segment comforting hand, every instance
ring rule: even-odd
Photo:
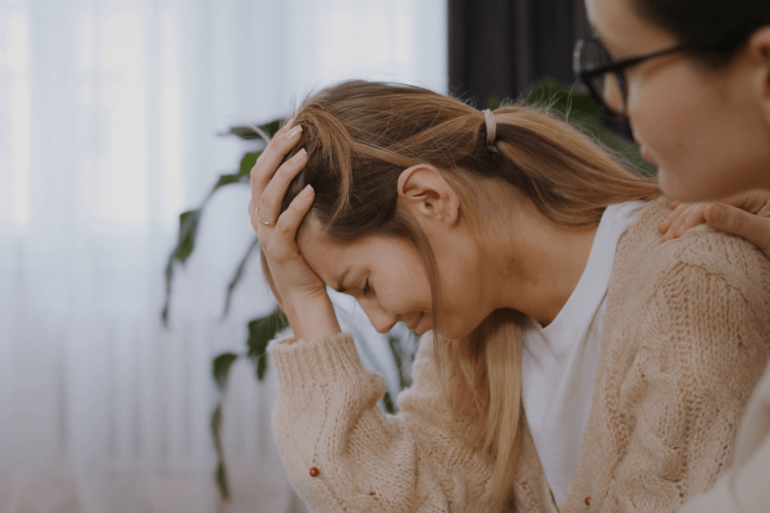
[[[673,212],[658,226],[658,230],[664,235],[662,239],[664,241],[679,237],[691,228],[705,221],[715,228],[744,238],[756,245],[770,259],[770,191],[764,190],[753,190],[748,192],[738,194],[715,203],[672,203]]]
[[[307,154],[303,149],[281,165],[282,160],[297,143],[302,130],[300,126],[292,127],[287,126],[278,131],[258,159],[250,174],[252,194],[249,210],[253,227],[257,232],[260,245],[271,275],[276,293],[297,339],[301,338],[310,339],[334,334],[340,331],[324,282],[309,266],[300,253],[296,240],[298,228],[311,206],[314,198],[314,192],[310,184],[292,201],[286,211],[280,212],[284,197],[292,180],[307,164]]]

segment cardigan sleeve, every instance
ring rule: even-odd
[[[608,376],[606,391],[615,390],[605,403],[605,418],[610,436],[606,442],[609,448],[607,501],[601,511],[676,512],[689,497],[705,492],[714,485],[720,473],[730,466],[742,412],[753,389],[761,377],[768,354],[768,313],[757,307],[763,304],[748,276],[726,275],[698,265],[681,263],[662,276],[642,307],[639,329],[633,336],[637,352],[626,355],[630,359],[625,375]]]
[[[423,337],[413,369],[414,386],[398,396],[401,413],[394,416],[384,414],[376,404],[386,390],[383,377],[363,369],[350,334],[341,334],[330,338],[312,341],[279,340],[273,343],[270,350],[278,376],[279,394],[273,422],[277,443],[293,486],[314,512],[437,512],[464,511],[483,495],[490,473],[489,463],[457,440],[450,427],[450,413],[439,383],[431,342]]]
[[[760,513],[766,511],[770,502],[770,487],[767,480],[770,475],[770,366],[768,366],[762,380],[753,394],[739,430],[733,467],[719,478],[717,485],[706,493],[690,500],[680,513]]]

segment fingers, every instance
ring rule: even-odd
[[[307,214],[311,206],[314,199],[314,191],[312,186],[308,185],[294,199],[286,210],[279,216],[276,226],[271,235],[266,249],[270,258],[276,262],[280,263],[299,255],[296,245],[296,235],[300,224]]]
[[[704,222],[705,220],[704,211],[707,205],[706,203],[682,203],[658,226],[658,230],[664,234],[661,241],[665,241],[680,237],[690,229]]]
[[[659,232],[663,234],[662,241],[678,238],[691,228],[705,221],[715,228],[728,233],[747,239],[758,247],[766,256],[770,259],[770,191],[758,189],[737,194],[724,199],[717,203],[690,203],[672,202],[673,210],[664,221],[658,225]]]
[[[770,206],[770,191],[766,190],[757,189],[746,192],[739,193],[719,201],[721,203],[737,207],[747,212],[756,214],[767,210],[768,206]]]
[[[307,164],[307,151],[303,148],[297,154],[280,166],[264,189],[259,203],[260,215],[261,219],[269,222],[273,222],[279,218],[282,204],[287,190],[291,182]]]
[[[706,210],[705,214],[707,222],[715,228],[744,238],[756,245],[770,259],[770,219],[758,216],[735,207],[725,204],[718,203],[710,205]]]
[[[298,126],[291,128],[287,126],[278,131],[261,154],[258,159],[250,174],[252,193],[252,203],[255,210],[260,203],[262,193],[281,164],[282,160],[298,142],[302,131],[302,127]]]
[[[668,231],[672,224],[682,213],[686,208],[688,204],[683,205],[678,202],[672,202],[671,207],[673,209],[671,213],[667,216],[667,218],[658,225],[658,229],[659,233],[664,234]],[[676,203],[676,206],[673,205]]]
[[[688,230],[705,222],[705,216],[704,212],[708,204],[704,203],[697,203],[689,206],[680,218],[671,225],[669,238],[678,238],[688,231]]]

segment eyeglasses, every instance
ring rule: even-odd
[[[646,55],[615,62],[597,38],[588,40],[579,40],[576,44],[573,54],[573,69],[575,73],[586,86],[594,100],[613,118],[622,118],[626,116],[627,108],[627,86],[624,71],[628,68],[654,58],[689,50],[689,46],[681,45]]]

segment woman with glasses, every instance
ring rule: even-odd
[[[738,418],[770,352],[770,301],[765,301],[764,288],[770,288],[770,263],[745,241],[699,228],[683,239],[662,245],[655,226],[671,211],[654,181],[635,175],[571,126],[539,110],[514,105],[483,113],[453,98],[410,86],[354,81],[321,90],[302,103],[290,124],[271,141],[252,171],[251,217],[262,247],[263,270],[292,327],[294,338],[275,341],[270,348],[278,379],[278,403],[272,425],[291,481],[313,511],[486,512],[674,511],[687,496],[707,490],[731,458]],[[363,369],[350,335],[341,331],[326,291],[328,286],[355,297],[377,331],[386,332],[399,321],[421,335],[412,386],[398,398],[400,414],[386,417],[376,406],[384,391],[383,379]]]
[[[645,158],[658,166],[659,185],[668,196],[685,202],[713,200],[729,197],[723,204],[681,204],[658,228],[666,241],[692,236],[688,229],[705,219],[713,226],[750,239],[770,258],[770,129],[770,2],[763,0],[586,0],[588,16],[598,38],[578,44],[575,51],[575,70],[607,112],[615,116],[628,116]],[[711,491],[690,501],[683,509],[688,513],[704,512],[753,513],[770,511],[770,368],[752,397],[742,421],[731,470],[726,472]],[[664,452],[676,449],[662,445],[655,450]]]

